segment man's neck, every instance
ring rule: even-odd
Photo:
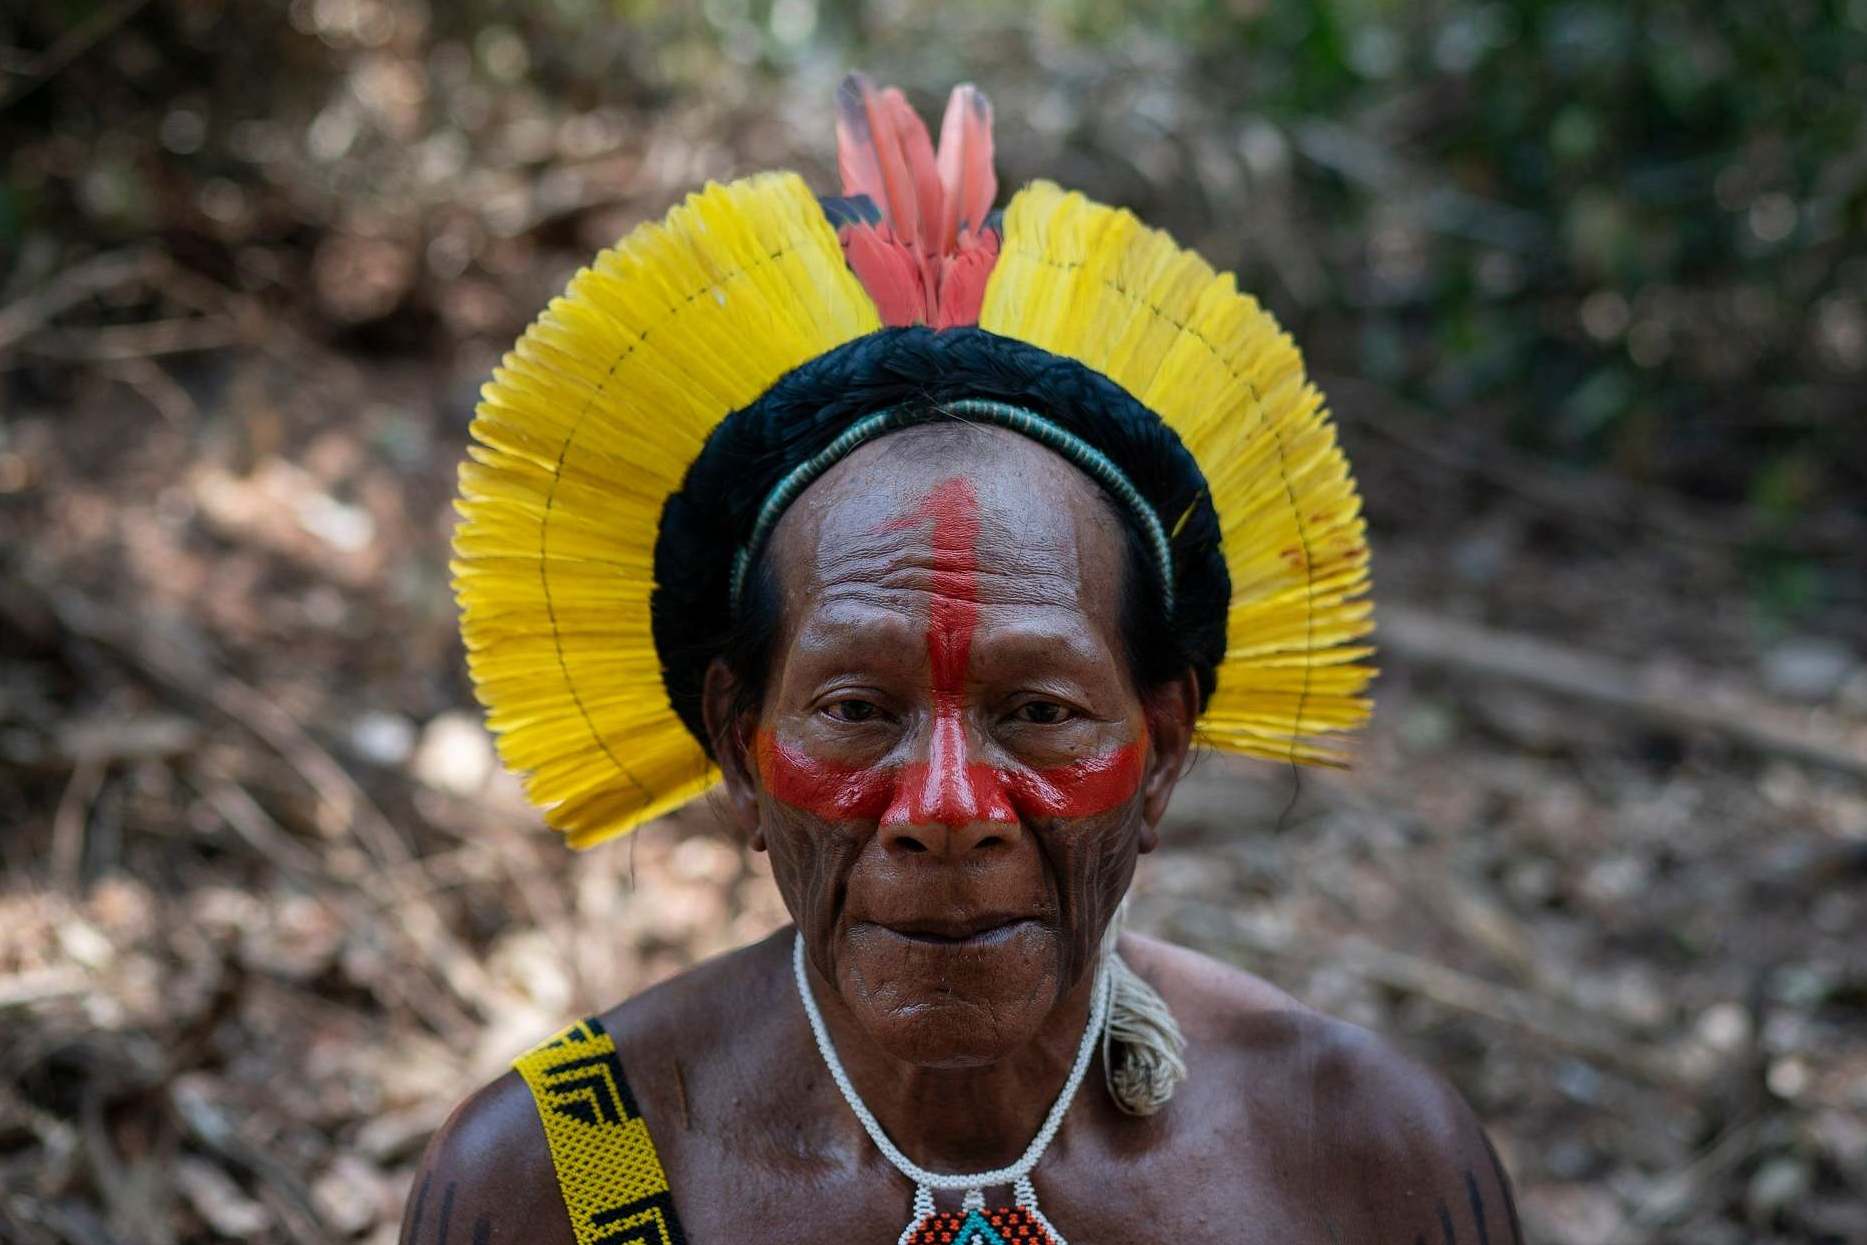
[[[898,1059],[876,1044],[859,1025],[837,991],[810,966],[811,987],[849,1079],[886,1134],[910,1160],[939,1173],[964,1173],[988,1170],[1014,1163],[1035,1137],[1067,1079],[1088,1022],[1094,986],[1094,974],[1086,974],[1048,1016],[1036,1037],[990,1063],[959,1067],[928,1067]],[[992,1018],[982,1015],[975,1023],[989,1024]]]

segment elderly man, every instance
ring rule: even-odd
[[[485,392],[464,484],[456,577],[472,671],[505,755],[574,846],[619,833],[723,780],[732,829],[771,862],[794,926],[570,1027],[463,1104],[431,1143],[404,1221],[407,1242],[1066,1242],[1513,1242],[1519,1239],[1506,1176],[1470,1112],[1451,1090],[1362,1031],[1316,1014],[1260,980],[1187,951],[1116,933],[1118,909],[1195,744],[1303,763],[1335,759],[1322,740],[1364,718],[1367,555],[1348,469],[1292,344],[1232,282],[1128,216],[1039,183],[994,214],[989,107],[970,87],[955,90],[937,150],[901,96],[852,78],[838,102],[844,198],[819,201],[787,174],[713,187],[603,255],[531,328]]]

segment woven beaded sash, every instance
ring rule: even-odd
[[[578,1245],[685,1245],[685,1238],[655,1146],[628,1087],[613,1040],[594,1017],[573,1026],[516,1060],[514,1066],[531,1090],[546,1136],[553,1164]]]

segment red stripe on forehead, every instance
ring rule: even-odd
[[[980,529],[979,508],[975,490],[967,478],[956,476],[939,481],[914,508],[883,524],[882,531],[896,531],[929,524],[933,557],[933,607],[930,619],[930,645],[937,631],[947,643],[968,646],[977,613],[977,572],[976,549]]]
[[[1014,820],[995,774],[984,766],[968,765],[963,715],[964,693],[972,640],[978,618],[976,546],[980,527],[977,494],[968,479],[955,475],[937,482],[914,510],[890,522],[889,528],[903,528],[930,521],[934,576],[926,637],[935,715],[926,772],[917,783],[909,784],[907,807],[895,811],[901,821],[958,824],[976,820]]]
[[[934,584],[927,639],[935,697],[958,697],[963,689],[969,663],[971,641],[978,619],[976,546],[980,527],[977,497],[969,481],[962,477],[951,477],[938,483],[921,504],[921,513],[931,520],[934,561]]]

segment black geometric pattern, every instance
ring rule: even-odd
[[[596,1239],[594,1245],[685,1245],[686,1239],[674,1209],[671,1193],[665,1190],[645,1198],[591,1216],[591,1227],[597,1229],[614,1229]]]
[[[616,1124],[639,1117],[640,1113],[626,1082],[619,1056],[612,1050],[565,1061],[547,1068],[543,1076],[551,1097],[551,1107],[558,1113],[587,1124]]]
[[[590,1017],[572,1026],[542,1047],[542,1049],[554,1049],[563,1047],[573,1042],[591,1042],[602,1036],[606,1036],[606,1031],[598,1019]]]

